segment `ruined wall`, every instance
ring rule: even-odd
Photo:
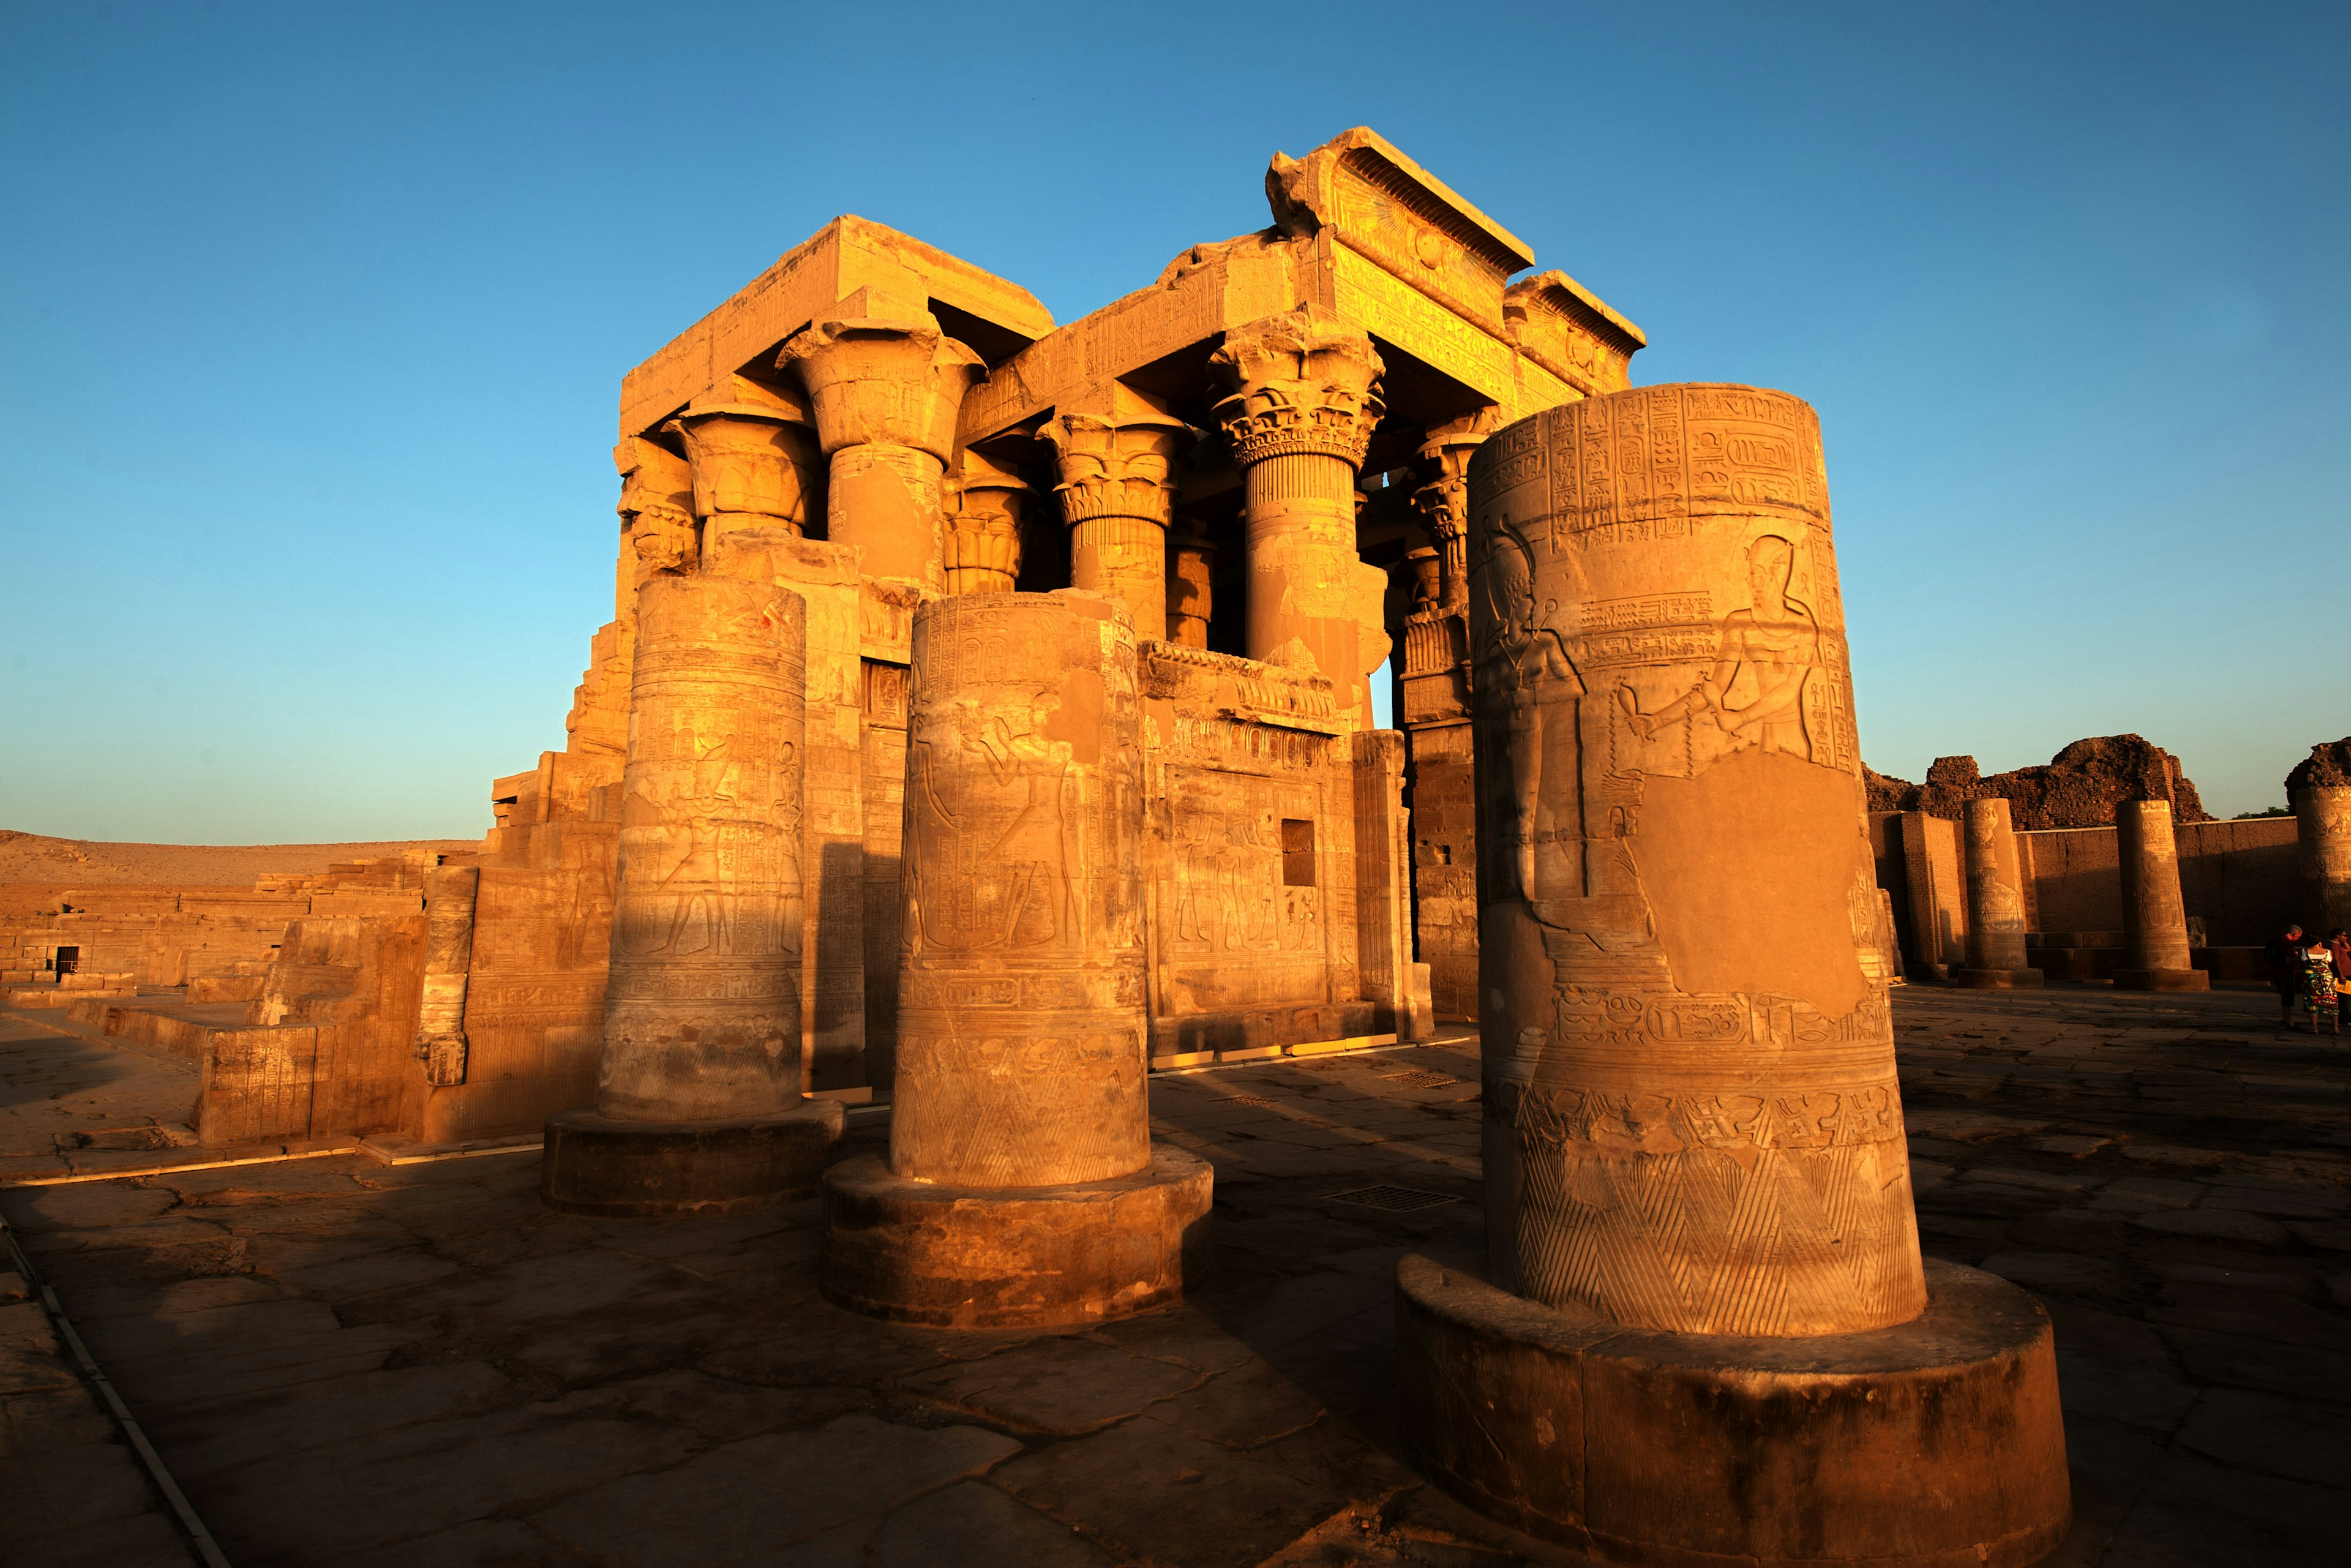
[[[2208,944],[2214,946],[2260,946],[2298,911],[2303,895],[2296,859],[2295,822],[2290,817],[2183,823],[2177,831],[2183,897],[2189,917],[2202,922]],[[2119,934],[2123,921],[2116,831],[2111,827],[2039,831],[2020,835],[2021,847],[2029,846],[2032,885],[2040,914],[2034,928],[2041,932]]]

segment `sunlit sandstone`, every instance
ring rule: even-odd
[[[1615,1563],[2031,1563],[2064,1538],[2070,1511],[2050,1327],[2032,1300],[1994,1276],[1921,1260],[1913,1212],[1842,611],[1816,417],[1792,396],[1745,386],[1638,388],[1570,404],[1499,429],[1468,465],[1468,592],[1477,731],[1487,1255],[1405,1258],[1398,1272],[1400,1412],[1406,1441],[1431,1477],[1496,1518]]]

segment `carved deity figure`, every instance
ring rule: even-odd
[[[1788,595],[1795,561],[1795,546],[1784,538],[1767,533],[1755,539],[1747,551],[1750,607],[1725,617],[1715,664],[1698,685],[1651,715],[1641,713],[1637,695],[1628,685],[1617,689],[1629,727],[1645,740],[1667,725],[1709,714],[1728,738],[1717,756],[1755,746],[1813,761],[1813,748],[1805,730],[1802,699],[1806,682],[1819,664],[1821,632],[1810,607]]]
[[[1505,524],[1499,524],[1479,571],[1496,633],[1478,665],[1477,688],[1480,700],[1506,715],[1513,827],[1510,841],[1519,896],[1535,897],[1535,852],[1541,800],[1545,687],[1552,680],[1568,682],[1568,689],[1580,693],[1583,685],[1554,622],[1559,608],[1556,600],[1538,600],[1533,591],[1531,556],[1524,541]]]
[[[1046,734],[1060,698],[1045,690],[1032,696],[1025,725],[1018,728],[1003,715],[985,715],[969,700],[956,704],[956,746],[987,764],[977,777],[995,786],[977,800],[969,789],[949,800],[939,786],[934,738],[915,739],[914,771],[922,793],[914,900],[923,940],[949,951],[1036,948],[1076,938],[1066,797],[1072,747]]]

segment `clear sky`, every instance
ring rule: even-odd
[[[1646,329],[1635,381],[1729,380],[1789,389],[1823,415],[1867,760],[1916,779],[1935,755],[1971,751],[1987,770],[2039,762],[2075,737],[2135,729],[2174,752],[2221,814],[2282,802],[2281,777],[2313,743],[2351,731],[2345,629],[2351,612],[2351,6],[2259,5],[1283,6],[34,5],[4,0],[0,32],[0,826],[78,837],[222,843],[471,835],[487,826],[487,783],[555,747],[592,631],[611,614],[614,412],[621,374],[837,213],[893,225],[1032,289],[1063,322],[1150,280],[1178,249],[1264,225],[1263,164],[1368,122]]]

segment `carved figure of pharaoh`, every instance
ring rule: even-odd
[[[1711,1334],[1813,1336],[1908,1322],[1925,1306],[1883,967],[1869,960],[1876,910],[1817,418],[1795,397],[1740,386],[1683,385],[1637,389],[1567,405],[1510,427],[1485,443],[1471,465],[1471,615],[1484,897],[1480,918],[1489,1239],[1498,1286],[1549,1306],[1586,1309],[1630,1327]]]

